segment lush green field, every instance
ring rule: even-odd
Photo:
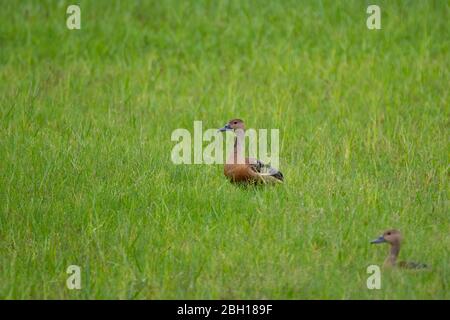
[[[72,1],[0,1],[0,298],[125,299],[199,298],[312,299],[383,299],[450,298],[449,132],[449,25],[450,5],[449,1],[296,1],[131,1],[81,0],[81,30],[66,29],[66,8]],[[277,187],[240,189],[226,182],[221,165],[173,165],[171,132],[178,127],[193,130],[193,120],[202,120],[204,128],[217,128],[233,117],[242,117],[250,128],[280,128],[281,167],[286,183]],[[405,239],[400,258],[425,262],[433,266],[429,272],[382,271],[382,290],[367,290],[367,265],[383,263],[388,246],[370,246],[369,241],[391,226],[402,230]],[[382,9],[382,30],[372,31],[366,28],[366,6],[375,3]],[[66,268],[73,263],[82,267],[82,290],[66,289]]]

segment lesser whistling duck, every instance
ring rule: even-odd
[[[284,178],[282,173],[269,165],[265,164],[259,160],[251,158],[244,158],[245,151],[243,150],[245,135],[245,126],[243,121],[239,119],[232,119],[222,128],[218,131],[233,131],[235,135],[234,149],[229,156],[224,167],[224,174],[232,183],[279,183],[283,182]]]
[[[403,261],[397,262],[398,257],[402,240],[402,235],[400,231],[395,229],[391,229],[386,231],[380,236],[376,239],[372,240],[371,243],[372,244],[388,243],[390,245],[390,249],[389,254],[384,263],[384,267],[398,267],[410,269],[420,269],[429,267],[425,264],[408,261]]]

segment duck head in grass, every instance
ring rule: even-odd
[[[225,126],[219,129],[219,131],[223,132],[226,131],[235,131],[241,129],[239,130],[245,131],[245,126],[244,122],[240,119],[236,119],[238,118],[228,121],[228,122]]]
[[[392,245],[396,245],[400,246],[400,245],[402,241],[402,235],[400,231],[396,229],[390,229],[386,231],[376,239],[372,240],[371,243],[373,244],[388,243]]]
[[[399,230],[395,229],[388,229],[381,235],[377,238],[371,241],[371,244],[381,244],[385,243],[390,245],[389,253],[384,263],[384,267],[399,267],[409,269],[420,269],[427,268],[426,264],[408,261],[403,261],[397,262],[403,238],[402,234]]]

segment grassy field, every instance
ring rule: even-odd
[[[111,299],[225,299],[450,299],[449,126],[449,27],[450,3],[446,1],[296,1],[131,1],[81,0],[81,30],[66,29],[66,8],[72,1],[0,1],[0,298]],[[286,184],[268,188],[236,188],[224,178],[221,165],[174,165],[170,158],[172,147],[171,132],[179,127],[193,130],[193,120],[202,120],[204,128],[217,128],[233,117],[243,118],[251,128],[279,128],[281,168]],[[370,246],[369,241],[391,226],[402,230],[405,239],[400,258],[425,262],[433,266],[429,272],[382,271],[382,290],[368,290],[366,267],[383,263],[388,246]],[[366,28],[367,6],[374,3],[382,8],[382,29],[374,32]],[[66,268],[73,263],[82,269],[82,290],[68,290]]]

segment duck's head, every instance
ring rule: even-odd
[[[372,240],[371,243],[372,244],[388,243],[392,245],[395,244],[400,244],[401,240],[402,240],[402,236],[399,230],[395,229],[389,229],[376,239]]]
[[[225,131],[234,131],[239,129],[241,130],[245,130],[245,126],[243,121],[240,119],[232,119],[223,127],[218,130],[222,132]]]

